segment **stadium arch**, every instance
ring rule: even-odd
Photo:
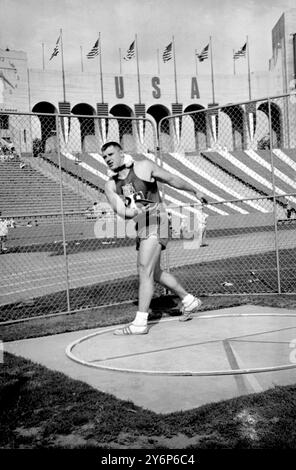
[[[269,116],[269,107],[268,102],[264,102],[259,105],[256,112],[261,111],[267,116],[268,122],[271,118],[271,127],[272,133],[271,140],[273,148],[277,148],[281,147],[283,138],[282,129],[282,111],[280,107],[276,103],[272,102],[270,104],[270,112],[271,116]],[[269,128],[268,131],[269,134]]]
[[[155,120],[157,128],[157,132],[159,132],[159,129],[158,129],[160,121],[171,114],[170,113],[169,109],[165,106],[160,104],[156,104],[151,106],[147,109],[147,114],[149,114]],[[168,126],[164,125],[165,123],[166,122],[162,122],[160,132],[168,134],[169,133]]]
[[[147,110],[147,114],[149,114],[153,119],[155,123],[157,136],[159,140],[161,148],[164,150],[168,150],[168,145],[170,141],[170,128],[169,121],[164,119],[169,116],[170,116],[170,112],[168,108],[161,104],[156,104],[150,106]]]
[[[40,124],[40,135],[42,152],[56,149],[56,119],[54,115],[57,113],[57,108],[51,103],[46,101],[42,101],[34,105],[31,112],[38,114],[39,113],[52,114],[47,116],[38,115],[39,120]],[[32,137],[38,138],[38,135]]]
[[[231,127],[230,131],[231,139],[230,146],[229,142],[225,142],[225,146],[233,150],[243,150],[245,147],[246,133],[244,124],[245,120],[245,114],[241,105],[237,105],[222,107],[221,110],[230,120]],[[229,135],[229,133],[225,131],[226,121],[225,123],[221,122],[221,127],[223,127],[222,132],[218,133],[221,135]]]
[[[194,131],[194,145],[195,149],[200,149],[198,150],[206,149],[208,146],[207,141],[208,143],[207,134],[207,127],[206,112],[202,112],[206,109],[201,105],[197,104],[191,104],[184,109],[184,113],[193,113],[188,115],[188,119],[189,118],[193,121]],[[186,122],[183,118],[183,129],[186,129]]]
[[[108,140],[119,140],[122,146],[127,150],[134,151],[135,143],[133,137],[133,125],[132,120],[128,119],[121,119],[125,117],[131,118],[135,116],[132,108],[125,104],[116,104],[109,110],[110,114],[116,118],[122,118],[117,120],[117,127],[113,120],[109,124]]]
[[[93,118],[95,114],[95,109],[90,105],[86,103],[79,103],[74,106],[71,111],[72,115],[78,115],[77,120],[78,118],[80,129],[80,143],[82,151],[96,151],[97,145],[95,135],[96,134],[95,129],[95,122]],[[92,116],[89,118],[81,116],[87,116]]]

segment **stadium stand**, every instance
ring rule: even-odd
[[[197,186],[206,196],[210,204],[204,209],[207,215],[224,215],[247,214],[254,212],[268,213],[272,211],[272,202],[249,201],[237,203],[226,203],[218,207],[210,203],[217,202],[271,195],[271,169],[268,160],[268,151],[253,152],[249,154],[243,151],[237,151],[229,152],[225,150],[219,151],[208,151],[202,152],[198,155],[185,155],[173,153],[162,153],[163,167],[169,171],[178,175]],[[107,168],[100,154],[84,152],[76,156],[64,151],[61,155],[61,165],[63,170],[93,186],[95,186],[102,191],[107,177]],[[275,159],[280,162],[276,170],[276,182],[279,193],[295,191],[296,184],[289,180],[289,172],[291,167],[275,154]],[[192,204],[196,201],[192,194],[165,186],[163,195],[165,200],[169,205]],[[58,167],[58,156],[54,153],[45,153],[43,157]],[[156,157],[152,152],[143,154],[133,154],[134,159],[147,158],[155,162]]]
[[[255,190],[264,195],[272,194],[272,174],[270,164],[267,160],[267,156],[268,152],[260,153],[252,151],[236,151],[230,152],[226,150],[212,151],[202,152],[203,156],[216,165],[241,181],[243,181]],[[278,158],[274,165],[275,171],[275,183],[277,194],[291,193],[295,192],[296,184],[296,180],[291,180],[291,175],[292,167],[283,168],[283,164],[280,171],[278,166]],[[295,198],[291,197],[291,202],[296,203]]]
[[[291,175],[291,170],[292,168],[292,173],[296,179],[296,151],[291,149],[274,149],[272,154],[276,157],[274,159],[278,167],[283,169],[284,173]]]
[[[294,171],[296,171],[296,149],[274,149],[273,152],[277,157],[286,162],[289,166],[293,168]]]
[[[221,172],[220,179],[216,177],[217,170],[213,165],[208,167],[206,171],[200,164],[200,160],[203,158],[196,155],[196,163],[194,164],[179,154],[172,154],[164,155],[164,161],[170,171],[176,168],[181,176],[183,175],[191,181],[198,184],[210,202],[214,202],[235,199],[240,199],[254,197],[258,197],[258,193],[250,194],[246,186],[242,183],[237,184],[235,189],[233,186],[233,180],[229,185],[225,180],[227,176],[226,172]],[[227,213],[223,215],[239,214],[237,213],[246,214],[255,211],[267,212],[268,210],[257,203],[249,202],[248,203],[232,204],[223,205],[223,209]],[[230,182],[228,178],[228,183]]]
[[[71,175],[75,177],[80,179],[91,186],[99,188],[103,188],[106,177],[104,178],[105,175],[98,170],[93,166],[86,164],[84,160],[85,154],[81,155],[79,160],[76,158],[69,158],[70,154],[69,153],[65,155],[61,153],[61,164],[62,170]],[[57,167],[59,166],[59,161],[57,153],[43,153],[43,158],[47,161],[53,164]]]
[[[28,214],[38,214],[60,212],[60,188],[59,184],[46,177],[31,167],[28,163],[22,164],[18,161],[12,161],[1,162],[0,181],[0,210],[3,216],[10,214],[22,216]],[[89,199],[86,199],[82,194],[78,194],[68,188],[63,187],[63,196],[64,208],[66,212],[77,211],[78,206],[82,210],[86,209],[89,205]]]

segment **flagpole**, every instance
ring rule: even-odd
[[[250,66],[249,51],[249,47],[248,36],[246,37],[247,49],[247,56],[248,72],[248,84],[249,96],[249,100],[251,100],[251,83],[250,70]]]
[[[63,91],[63,99],[65,103],[66,101],[66,96],[65,79],[64,62],[63,47],[62,30],[63,29],[60,29],[61,47],[61,51],[62,69],[62,73]]]
[[[103,84],[102,64],[102,52],[101,37],[101,33],[99,33],[98,49],[99,63],[100,75],[101,93],[101,102],[104,103],[104,99]]]
[[[140,78],[139,66],[138,53],[138,49],[137,34],[135,34],[136,53],[137,70],[138,84],[139,104],[141,104],[141,95]]]
[[[158,75],[160,75],[160,68],[159,53],[159,49],[157,49],[157,65]]]
[[[122,75],[122,69],[121,54],[121,48],[119,48],[119,59],[120,71],[120,75]]]
[[[44,50],[44,43],[42,43],[42,57],[43,71],[45,70],[45,65]]]
[[[84,71],[83,66],[83,57],[82,46],[80,46],[80,50],[81,60],[81,71],[83,72]]]
[[[211,63],[211,72],[212,90],[212,102],[215,103],[215,98],[214,83],[214,79],[213,66],[213,62],[212,45],[212,38],[210,35],[210,41]]]
[[[235,76],[236,74],[235,65],[235,61],[234,54],[235,52],[233,48],[233,72]]]
[[[196,72],[196,76],[198,76],[198,66],[197,61],[198,63],[197,53],[197,49],[195,49],[195,64]]]
[[[177,81],[176,64],[175,51],[175,47],[174,36],[172,36],[173,48],[174,67],[174,73],[175,89],[176,103],[178,103],[178,98],[177,85]]]

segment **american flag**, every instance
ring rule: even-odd
[[[128,48],[126,55],[122,58],[125,60],[129,60],[135,56],[135,41],[133,41],[130,46],[129,49]]]
[[[234,53],[233,58],[235,60],[239,59],[241,57],[245,57],[246,55],[246,51],[247,43],[245,43],[242,47],[241,49]]]
[[[200,54],[197,54],[197,56],[200,62],[201,62],[208,58],[208,55],[209,45],[210,44],[206,45]]]
[[[59,36],[56,42],[56,44],[51,56],[49,60],[50,60],[54,57],[58,55],[59,51],[59,46],[60,36]]]
[[[163,53],[163,61],[166,62],[172,59],[172,41],[165,49]]]
[[[100,49],[99,40],[98,38],[90,52],[88,53],[86,57],[89,59],[93,59],[96,56],[100,54]]]

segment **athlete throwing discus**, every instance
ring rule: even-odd
[[[105,184],[105,193],[108,201],[116,213],[124,219],[134,219],[136,223],[138,256],[137,263],[139,281],[138,310],[132,323],[120,329],[115,330],[114,335],[138,335],[148,333],[148,311],[154,290],[154,281],[157,281],[178,295],[182,302],[182,314],[179,321],[186,321],[192,318],[191,314],[199,309],[202,303],[200,299],[187,292],[174,276],[160,268],[160,259],[161,251],[165,249],[168,242],[169,228],[169,223],[167,214],[159,193],[158,182],[164,183],[174,188],[187,191],[193,193],[200,202],[208,203],[202,194],[194,187],[179,177],[168,172],[161,168],[157,164],[145,159],[135,162],[126,167],[124,154],[119,142],[107,142],[101,147],[102,155],[113,175]]]

